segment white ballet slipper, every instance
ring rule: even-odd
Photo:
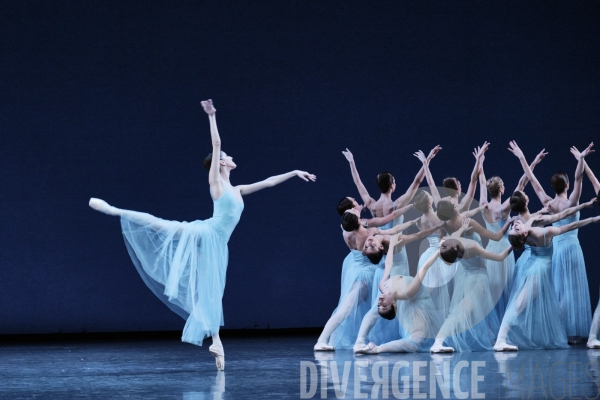
[[[454,348],[440,345],[441,346],[435,346],[435,345],[430,348],[430,352],[433,353],[452,353],[454,352]]]
[[[326,343],[321,343],[317,342],[314,347],[314,351],[335,351],[335,347],[330,345],[324,344]]]
[[[214,344],[209,347],[209,353],[215,357],[216,366],[218,371],[223,371],[225,366],[224,350],[222,346],[223,345],[216,345]]]
[[[374,342],[370,342],[368,345],[364,345],[358,348],[354,348],[354,353],[359,354],[378,354],[375,350],[376,346]]]
[[[89,203],[89,205],[91,208],[103,213],[110,215],[116,215],[116,208],[112,206],[111,206],[106,202],[103,200],[96,198],[90,198]]]
[[[513,345],[510,345],[506,343],[496,343],[493,348],[495,352],[514,351],[518,351],[518,347]]]
[[[592,340],[587,342],[586,347],[592,349],[600,349],[600,341],[598,340]]]

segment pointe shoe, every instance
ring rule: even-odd
[[[455,348],[442,346],[434,347],[433,345],[430,349],[430,352],[433,353],[453,353]]]
[[[518,347],[513,345],[510,345],[506,343],[498,343],[493,347],[494,351],[498,352],[511,351],[518,351]]]
[[[317,342],[314,347],[314,351],[335,351],[335,347],[333,346],[322,343]]]
[[[222,345],[216,345],[214,344],[209,347],[209,353],[215,357],[216,366],[218,371],[223,371],[225,366],[224,351]]]
[[[378,354],[375,350],[376,346],[374,342],[370,342],[368,345],[364,345],[357,348],[355,346],[354,351],[354,353],[359,354]]]
[[[596,340],[592,340],[587,342],[586,347],[592,349],[600,349],[600,341]]]
[[[103,213],[110,215],[116,215],[115,211],[117,211],[115,207],[109,205],[108,203],[103,200],[96,198],[90,198],[89,203],[89,205],[91,208]]]

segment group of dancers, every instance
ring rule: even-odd
[[[570,150],[577,161],[574,186],[570,194],[568,175],[561,171],[550,178],[555,197],[547,195],[532,171],[547,153],[542,149],[530,166],[516,142],[511,141],[508,150],[518,158],[524,173],[510,197],[502,203],[504,183],[497,175],[486,180],[483,164],[489,146],[487,142],[474,150],[475,163],[467,191],[463,196],[459,180],[453,177],[444,179],[442,184],[446,197],[441,197],[428,166],[442,148],[436,145],[427,156],[421,151],[414,153],[422,165],[407,191],[394,201],[392,196],[396,188],[394,177],[388,172],[379,173],[376,180],[381,193],[379,199],[372,198],[361,181],[352,153],[347,149],[343,153],[350,165],[351,173],[364,206],[351,197],[342,197],[337,210],[342,218],[343,237],[350,250],[343,263],[340,301],[314,347],[314,351],[332,351],[336,349],[351,349],[358,354],[428,351],[439,352],[567,348],[587,335],[589,348],[600,348],[597,337],[600,326],[600,303],[592,318],[584,259],[577,235],[578,229],[590,223],[600,221],[600,216],[580,220],[580,210],[593,205],[598,198],[579,204],[583,178],[586,173],[600,197],[600,183],[586,163],[584,158],[593,152],[593,142],[582,152],[573,146]],[[405,244],[427,238],[430,247],[420,255],[416,276],[410,276]],[[529,181],[544,207],[535,213],[529,212],[529,199],[524,190]],[[403,214],[412,207],[422,214],[419,218],[405,223]],[[479,207],[471,208],[478,182],[480,186]],[[485,227],[469,217],[482,213]],[[372,219],[360,219],[363,208],[369,209]],[[403,234],[413,224],[419,229],[419,233]],[[512,249],[525,248],[516,262]],[[431,191],[418,190],[424,178]],[[489,241],[483,248],[482,237]]]
[[[314,347],[318,351],[349,349],[365,354],[389,352],[496,350],[567,348],[569,338],[575,340],[589,332],[588,347],[599,348],[600,308],[592,319],[584,261],[577,237],[577,229],[600,219],[596,217],[579,220],[579,211],[597,200],[579,204],[583,175],[588,174],[596,192],[600,191],[600,183],[584,161],[593,144],[580,153],[574,146],[571,151],[577,160],[574,188],[568,197],[569,182],[566,173],[556,173],[550,181],[556,194],[553,199],[545,193],[532,171],[547,153],[541,151],[530,166],[515,141],[510,143],[510,151],[520,160],[524,173],[511,197],[503,203],[504,183],[498,176],[485,180],[483,164],[489,146],[487,142],[474,150],[475,163],[467,192],[462,197],[461,184],[456,178],[445,178],[442,184],[446,197],[440,197],[428,165],[442,148],[436,145],[427,156],[421,151],[414,153],[422,165],[407,191],[395,201],[391,199],[396,187],[394,176],[386,171],[376,177],[381,194],[378,201],[371,197],[361,182],[351,151],[344,152],[363,203],[372,215],[370,219],[361,219],[362,206],[352,197],[344,197],[338,205],[344,239],[351,251],[343,262],[340,301]],[[204,159],[214,206],[213,218],[189,222],[163,220],[146,213],[117,208],[97,198],[90,198],[89,207],[106,214],[120,217],[122,230],[130,257],[147,286],[170,308],[186,320],[182,340],[199,346],[207,336],[213,339],[209,349],[220,371],[225,367],[224,349],[218,333],[223,321],[222,299],[228,260],[227,244],[244,208],[243,196],[281,183],[296,176],[306,181],[316,181],[316,176],[299,169],[252,184],[232,186],[229,174],[237,167],[232,158],[222,151],[213,102],[208,100],[200,102],[209,119],[213,151]],[[427,238],[429,246],[420,258],[416,277],[410,277],[405,244]],[[528,212],[529,199],[523,190],[529,181],[545,208],[535,213]],[[404,222],[404,212],[413,208],[423,214],[417,220]],[[470,209],[478,181],[481,187],[480,206]],[[511,249],[526,247],[516,263]],[[485,228],[469,217],[483,213]],[[418,226],[419,233],[402,234],[411,225]],[[418,189],[424,178],[432,193]],[[481,237],[489,240],[485,249]]]

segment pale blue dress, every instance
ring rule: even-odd
[[[489,287],[489,281],[484,260],[477,256],[471,258],[467,248],[465,252],[466,257],[461,259],[462,272],[455,277],[454,292],[451,300],[449,314],[440,330],[439,336],[445,337],[444,343],[458,351],[480,351],[492,349],[500,324],[494,309],[495,304],[492,299]]]
[[[434,263],[427,272],[423,281],[422,286],[427,290],[440,317],[444,319],[448,316],[451,296],[451,287],[459,262],[449,265],[446,264],[438,257]],[[428,259],[438,250],[440,241],[438,231],[426,236],[429,246],[419,258],[418,270],[420,270]]]
[[[515,259],[512,252],[502,261],[495,261],[485,259],[492,298],[496,303],[495,309],[499,319],[502,320],[511,292],[514,280],[515,268]],[[499,241],[489,240],[485,250],[498,254],[505,250],[510,245],[507,239],[507,234]],[[492,223],[486,222],[486,228],[493,232],[499,232],[507,221],[502,219],[498,222]]]
[[[373,276],[378,266],[373,264],[360,250],[351,250],[343,263],[340,300],[332,315],[336,313],[341,305],[349,298],[351,302],[351,311],[347,318],[338,326],[330,336],[328,344],[333,346],[337,349],[352,349],[356,341],[362,320],[371,307],[372,289]]]
[[[546,243],[545,232],[544,228],[544,247],[525,246],[525,250],[517,261],[515,282],[501,326],[510,326],[507,342],[516,346],[520,349],[553,349],[568,348],[567,337],[563,324],[558,313],[558,304],[552,282],[552,268],[553,246],[552,241]]]
[[[217,334],[224,323],[222,304],[228,258],[228,241],[239,220],[244,207],[243,201],[239,203],[232,188],[228,186],[223,195],[214,202],[213,218],[189,222],[169,221],[150,216],[148,224],[139,224],[125,217],[121,217],[121,225],[126,245],[132,260],[145,283],[169,308],[187,320],[183,330],[182,341],[201,346],[204,338]]]
[[[591,303],[583,253],[577,236],[578,228],[555,237],[553,241],[552,269],[554,289],[558,300],[558,309],[568,337],[587,337],[590,329],[592,318]],[[580,212],[554,223],[553,226],[562,226],[579,220]]]

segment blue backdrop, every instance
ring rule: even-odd
[[[492,143],[485,162],[486,176],[501,175],[510,192],[522,173],[517,159],[506,150],[509,140],[516,139],[530,161],[544,146],[550,154],[535,171],[549,193],[550,174],[560,169],[572,175],[577,163],[568,151],[572,144],[584,149],[600,129],[599,99],[600,3],[593,1],[561,2],[323,1],[130,2],[110,1],[4,1],[0,15],[0,164],[1,178],[0,334],[182,329],[184,323],[146,289],[126,253],[118,220],[92,211],[86,204],[90,196],[100,197],[119,207],[145,211],[167,219],[188,220],[209,218],[213,210],[202,160],[211,149],[208,120],[198,101],[214,98],[224,150],[239,164],[231,177],[234,184],[249,183],[293,169],[304,169],[319,176],[315,185],[296,179],[245,198],[246,209],[230,243],[230,258],[224,302],[226,328],[322,327],[338,301],[342,260],[348,252],[341,235],[335,207],[342,195],[358,196],[341,150],[352,149],[360,172],[373,197],[378,195],[373,176],[386,169],[395,174],[399,191],[404,191],[421,165],[411,154],[440,144],[444,149],[430,165],[437,182],[447,175],[458,176],[465,187],[473,165],[472,148],[486,140]],[[597,305],[600,276],[596,266],[598,225],[581,229],[580,236],[586,259],[593,306]],[[590,167],[600,174],[600,154],[589,156]],[[582,199],[595,195],[586,177]],[[418,244],[409,248],[414,272]],[[529,187],[533,210],[540,205]],[[584,211],[583,217],[598,214],[596,208]]]

